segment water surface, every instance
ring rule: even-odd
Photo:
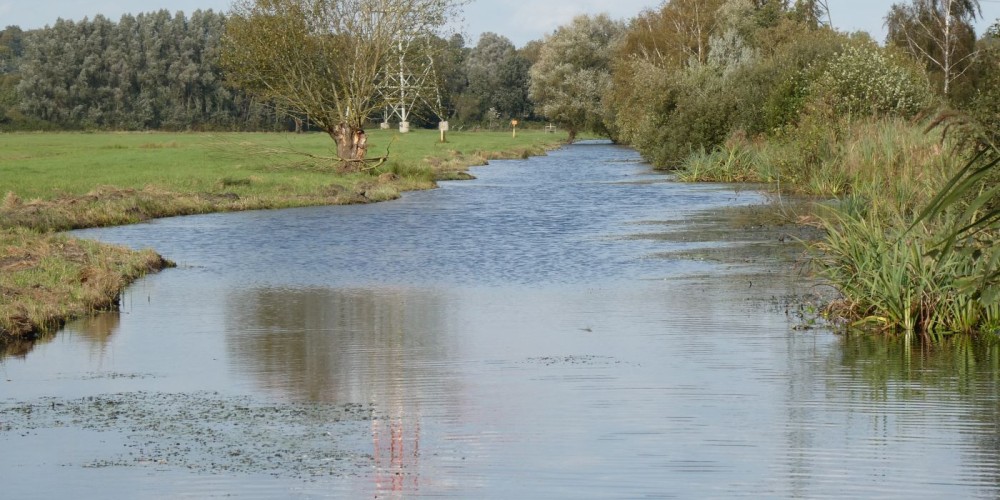
[[[473,171],[479,180],[451,183],[389,203],[181,217],[132,226],[78,232],[82,236],[157,250],[181,266],[141,280],[125,294],[122,311],[72,323],[49,342],[0,362],[0,463],[5,497],[143,498],[236,496],[241,497],[662,498],[745,497],[995,497],[1000,493],[996,343],[959,339],[929,347],[897,340],[840,337],[824,330],[803,330],[795,297],[813,290],[801,271],[783,260],[764,270],[731,263],[670,256],[698,246],[741,243],[687,243],[649,236],[705,210],[764,202],[762,194],[720,186],[675,183],[651,171],[632,151],[605,144],[581,144],[525,161],[500,161]]]

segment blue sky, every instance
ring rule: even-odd
[[[474,0],[466,9],[463,29],[472,45],[482,32],[491,31],[507,36],[518,46],[542,37],[581,13],[608,13],[614,18],[629,19],[645,8],[657,8],[662,2],[658,0]],[[114,20],[126,13],[134,14],[164,9],[189,13],[200,8],[227,11],[232,0],[0,0],[0,26],[17,25],[25,29],[39,28],[52,23],[58,18],[77,20],[100,13]],[[829,0],[834,24],[838,29],[849,31],[863,30],[872,33],[878,41],[884,39],[883,18],[894,0]],[[1000,17],[1000,0],[981,0],[984,20],[977,24],[977,31],[981,32]]]

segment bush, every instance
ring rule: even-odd
[[[714,68],[703,65],[697,65],[679,72],[671,72],[647,62],[630,62],[632,70],[629,90],[622,90],[623,85],[616,85],[616,94],[611,98],[614,120],[614,139],[633,145],[649,161],[658,168],[674,168],[694,152],[713,149],[724,142],[731,132],[736,106],[732,93],[725,90],[730,81]]]
[[[911,117],[930,105],[932,98],[930,84],[925,72],[908,59],[889,50],[881,48],[871,42],[861,42],[849,45],[829,62],[809,88],[810,98],[824,101],[836,114],[857,117],[883,115]]]
[[[735,100],[739,103],[735,126],[749,135],[771,134],[789,125],[797,123],[800,114],[808,98],[810,85],[824,67],[852,39],[846,35],[830,30],[805,30],[795,25],[782,25],[782,32],[778,39],[781,45],[770,50],[767,57],[752,65],[744,68],[735,74],[728,91],[735,93]]]

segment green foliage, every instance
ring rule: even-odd
[[[943,96],[961,102],[965,97],[955,94],[967,94],[968,70],[974,61],[975,33],[972,23],[981,13],[979,0],[911,0],[893,5],[885,18],[888,31],[886,44],[909,53],[912,58],[923,64]]]
[[[689,155],[700,150],[710,150],[725,140],[729,132],[735,104],[723,88],[726,82],[707,66],[698,66],[679,73],[674,73],[644,61],[634,61],[627,67],[634,86],[617,86],[609,101],[614,117],[614,137],[635,147],[651,162],[659,167],[675,167]]]
[[[0,75],[15,73],[23,56],[24,44],[24,32],[17,26],[9,26],[0,31]]]
[[[982,126],[982,132],[993,145],[1000,146],[1000,20],[987,33],[979,43],[979,50],[976,65],[976,89],[968,105],[963,107],[963,111],[967,112],[978,123]]]
[[[775,134],[799,122],[801,114],[812,97],[813,84],[829,63],[849,42],[851,37],[826,29],[812,29],[806,24],[774,16],[775,5],[759,6],[743,0],[732,0],[723,4],[716,16],[716,30],[708,40],[709,52],[703,65],[692,59],[684,69],[673,69],[655,57],[622,54],[625,60],[617,64],[613,76],[615,84],[607,99],[613,118],[613,138],[632,145],[659,168],[675,168],[690,154],[705,151],[710,154],[734,133],[751,137]],[[632,30],[652,28],[633,26]]]
[[[997,328],[1000,323],[1000,302],[985,294],[985,290],[973,285],[995,268],[998,253],[991,251],[986,259],[973,259],[959,252],[944,253],[933,250],[941,239],[943,226],[923,224],[907,231],[898,224],[886,223],[877,218],[858,218],[837,214],[826,221],[829,237],[819,245],[821,273],[843,293],[844,299],[831,309],[837,316],[850,319],[854,326],[870,326],[885,331],[897,331],[933,334],[956,333],[970,333]]]
[[[809,30],[800,24],[784,23],[766,39],[776,38],[785,41],[777,47],[762,50],[763,54],[754,64],[745,66],[731,76],[732,82],[728,87],[738,105],[734,127],[751,136],[776,133],[788,126],[797,124],[810,95],[810,87],[817,74],[848,42],[849,38],[845,35],[826,29]]]
[[[611,87],[611,64],[614,46],[623,32],[623,25],[605,15],[594,16],[577,16],[569,26],[563,26],[546,39],[539,55],[539,60],[531,69],[530,95],[535,102],[539,113],[548,119],[561,124],[570,131],[571,139],[578,131],[589,131],[602,134],[607,133],[608,113],[602,101]]]
[[[677,179],[685,182],[774,183],[780,178],[779,172],[773,169],[777,164],[772,156],[774,149],[748,143],[741,137],[735,137],[715,149],[691,154],[682,163],[677,172]]]
[[[17,110],[7,112],[8,127],[46,128],[149,129],[210,129],[283,128],[287,125],[275,111],[255,103],[245,96],[226,88],[220,75],[218,53],[225,17],[211,11],[195,11],[190,18],[163,10],[153,13],[123,16],[117,24],[100,15],[79,22],[60,20],[50,27],[25,34],[23,45],[23,56],[18,67]]]
[[[872,43],[855,43],[850,45],[824,65],[824,69],[811,84],[809,91],[813,99],[822,100],[835,114],[856,117],[883,115],[909,117],[926,108],[931,103],[931,93],[926,76],[906,59]]]
[[[525,118],[532,113],[532,105],[528,95],[528,88],[530,63],[515,47],[509,38],[490,32],[481,35],[477,45],[469,51],[464,64],[468,84],[465,90],[465,103],[458,118],[463,122],[468,123],[482,122],[488,119],[488,111],[492,109],[505,119],[516,118]]]
[[[835,214],[826,221],[828,237],[819,247],[822,273],[845,295],[841,306],[833,310],[840,316],[862,323],[874,323],[887,330],[928,333],[969,333],[995,331],[1000,327],[1000,249],[994,243],[1000,232],[1000,210],[988,206],[1000,193],[1000,187],[989,181],[1000,167],[1000,151],[988,144],[980,144],[976,153],[946,181],[941,181],[935,195],[923,204],[919,214],[903,210],[872,210],[878,206],[872,200],[863,212],[850,215]],[[898,179],[887,188],[903,184]]]
[[[922,124],[909,121],[936,101],[924,68],[894,48],[881,48],[865,35],[848,35],[820,27],[819,2],[797,2],[794,11],[785,11],[782,2],[753,3],[731,0],[716,12],[706,58],[690,58],[685,66],[659,50],[671,27],[649,12],[631,26],[613,75],[614,86],[607,95],[615,139],[633,145],[658,167],[678,167],[678,179],[690,181],[766,182],[783,190],[836,199],[840,209],[824,219],[829,237],[819,245],[817,258],[822,274],[845,296],[830,312],[855,324],[891,331],[938,333],[992,331],[1000,327],[1000,252],[993,243],[1000,234],[1000,169],[995,155],[988,162],[982,155],[963,169],[958,166],[963,154],[956,134],[929,133]],[[996,144],[999,63],[990,38],[980,41],[981,55],[974,74],[979,84],[973,114]]]

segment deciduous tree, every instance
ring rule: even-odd
[[[941,74],[942,92],[947,97],[951,92],[952,84],[966,72],[971,65],[974,54],[975,34],[971,24],[981,13],[979,0],[913,0],[908,4],[894,4],[886,18],[886,25],[888,29],[888,42],[901,47],[910,52],[916,58],[925,62],[929,70]]]
[[[467,93],[470,100],[466,118],[478,121],[484,119],[491,108],[504,118],[521,118],[531,111],[531,104],[528,97],[528,88],[530,63],[518,51],[515,46],[507,37],[490,32],[481,35],[477,45],[471,49],[465,62],[465,69],[468,82]]]
[[[409,41],[432,36],[447,23],[451,15],[462,3],[458,0],[239,0],[233,7],[227,26],[223,52],[223,65],[231,82],[259,97],[307,118],[336,140],[338,155],[345,164],[357,166],[366,159],[367,141],[364,126],[375,113],[383,110],[386,104],[379,91],[386,68],[399,64],[399,46]]]
[[[608,133],[605,121],[607,113],[602,102],[612,83],[611,70],[616,45],[624,32],[624,24],[602,14],[595,16],[578,16],[568,25],[562,27],[545,39],[538,61],[531,69],[531,96],[540,114],[568,128],[571,141],[579,131],[588,130],[604,134]]]

